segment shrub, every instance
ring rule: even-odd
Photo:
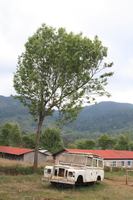
[[[12,175],[20,175],[18,174],[25,175],[29,175],[34,173],[33,166],[29,166],[25,167],[21,166],[0,166],[0,172],[1,174]],[[44,168],[43,167],[39,167],[38,170],[38,174],[42,175],[43,173]]]

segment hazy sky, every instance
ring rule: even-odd
[[[98,102],[103,101],[113,101],[118,102],[133,103],[133,0],[0,0],[0,95],[9,96],[16,93],[13,87],[13,74],[16,70],[16,68],[18,57],[24,50],[24,45],[27,41],[28,37],[33,35],[34,32],[40,27],[42,23],[45,23],[56,28],[62,27],[66,28],[67,32],[73,31],[75,33],[83,32],[83,35],[91,39],[93,39],[96,34],[102,42],[103,45],[108,47],[108,56],[106,60],[108,62],[114,62],[114,67],[110,70],[115,72],[114,76],[108,79],[108,83],[106,90],[112,94],[111,98],[102,97],[98,98]]]

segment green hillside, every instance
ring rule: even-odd
[[[0,96],[0,125],[2,125],[7,122],[14,123],[18,123],[20,127],[21,131],[28,133],[36,132],[37,128],[37,122],[35,122],[32,116],[32,115],[29,114],[28,108],[23,106],[23,105],[19,100],[15,99],[12,97],[8,97]],[[44,122],[43,128],[47,126],[53,126],[54,124],[52,117],[47,117]]]
[[[133,105],[131,104],[124,103],[106,102],[102,102],[96,105],[88,106],[84,107],[82,111],[79,115],[77,120],[71,125],[68,125],[71,127],[76,130],[85,131],[89,131],[91,132],[98,131],[102,133],[107,132],[110,130],[117,130],[122,129],[126,127],[131,126],[133,125]]]
[[[94,139],[98,137],[103,133],[107,133],[112,136],[116,136],[121,133],[123,134],[127,130],[131,130],[131,135],[132,137],[133,127],[133,104],[124,103],[108,102],[102,102],[96,105],[86,106],[85,106],[82,111],[79,115],[77,120],[72,124],[70,124],[62,129],[62,137],[66,137],[70,139],[74,140],[82,138]],[[20,126],[21,131],[23,131],[29,134],[33,132],[36,132],[37,126],[37,122],[34,122],[33,118],[29,113],[27,108],[23,106],[24,105],[17,100],[12,97],[8,97],[0,96],[0,125],[4,124],[5,122],[18,123]],[[58,113],[56,110],[53,117],[47,117],[44,121],[43,128],[47,127],[45,126],[51,126],[49,127],[55,126],[55,120],[57,119]]]

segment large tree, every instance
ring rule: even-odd
[[[113,63],[103,63],[103,59],[107,56],[107,47],[102,46],[101,40],[99,42],[97,35],[93,41],[81,35],[83,33],[75,34],[73,32],[67,33],[64,28],[59,28],[57,31],[54,27],[49,27],[43,24],[28,40],[25,46],[25,52],[21,54],[18,59],[18,63],[16,71],[14,75],[14,87],[17,93],[16,97],[26,106],[28,106],[30,112],[33,116],[38,118],[38,125],[35,151],[34,166],[34,171],[37,172],[38,152],[41,130],[43,122],[45,117],[53,114],[55,107],[59,110],[60,115],[59,124],[69,123],[76,119],[77,114],[80,112],[84,101],[90,102],[90,98],[94,94],[110,96],[105,90],[104,86],[107,84],[107,77],[112,76],[114,72],[105,71],[106,68],[111,67]]]

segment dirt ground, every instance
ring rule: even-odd
[[[61,200],[63,199],[59,199],[47,198],[41,198],[38,200]]]
[[[133,183],[130,183],[126,184],[126,182],[118,182],[112,181],[108,179],[104,179],[104,182],[109,184],[120,185],[120,186],[133,188]]]

